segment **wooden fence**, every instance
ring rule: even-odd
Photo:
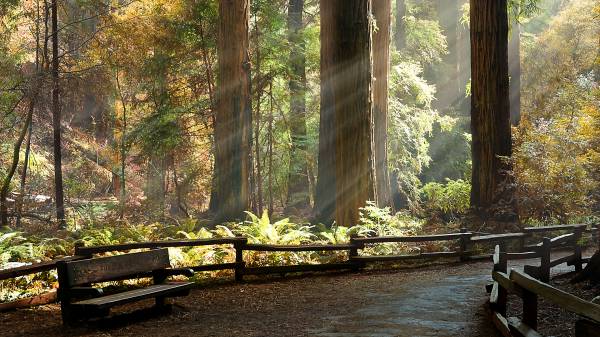
[[[580,319],[576,323],[576,337],[587,337],[598,336],[600,329],[600,305],[592,303],[553,287],[523,272],[513,270],[507,271],[507,265],[509,253],[502,251],[499,245],[497,245],[493,257],[494,264],[492,274],[494,282],[490,290],[490,305],[492,309],[492,321],[504,337],[534,337],[541,336],[538,332],[538,301],[540,297],[566,310],[579,315]],[[523,307],[521,318],[513,317],[507,317],[508,294],[513,294],[521,298]]]
[[[195,247],[221,245],[232,245],[235,251],[235,261],[226,263],[193,266],[189,267],[198,272],[205,271],[234,270],[236,281],[243,281],[244,275],[284,274],[298,272],[342,270],[360,270],[368,263],[393,261],[426,260],[446,258],[457,258],[460,262],[484,258],[491,259],[491,255],[474,256],[473,245],[498,244],[505,248],[510,241],[517,241],[520,247],[532,247],[530,252],[507,253],[507,259],[542,258],[543,261],[548,255],[547,247],[542,244],[527,246],[526,240],[536,234],[560,231],[572,231],[551,243],[550,248],[562,247],[566,242],[575,243],[574,247],[579,247],[579,251],[575,250],[574,255],[568,262],[575,260],[584,261],[581,257],[581,247],[576,244],[583,233],[590,233],[595,237],[594,241],[598,241],[597,228],[586,230],[585,225],[562,225],[564,226],[526,228],[522,233],[492,234],[470,232],[464,229],[457,233],[431,235],[401,236],[354,237],[346,244],[279,245],[251,244],[246,237],[239,237],[143,242],[91,247],[76,247],[74,256],[56,260],[0,271],[0,280],[3,280],[55,269],[58,261],[89,258],[96,254],[111,252],[122,252],[139,249],[150,249],[174,247]],[[281,252],[306,252],[347,251],[347,259],[341,262],[331,263],[250,267],[244,262],[244,251]],[[409,243],[442,242],[455,242],[457,250],[453,251],[429,252],[401,255],[360,255],[360,251],[370,246],[385,243]],[[547,263],[540,270],[539,275],[545,275]],[[559,261],[551,261],[550,266],[554,265]]]

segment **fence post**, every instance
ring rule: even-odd
[[[350,238],[350,246],[351,246],[349,250],[349,261],[352,265],[352,270],[356,272],[363,268],[364,268],[364,264],[354,259],[354,258],[358,256],[358,249],[362,248],[362,244],[358,241],[356,240],[357,236],[353,234]]]
[[[597,247],[600,251],[600,224],[596,224],[595,228],[593,228],[592,232],[593,236],[595,232],[595,240],[597,244]]]
[[[523,232],[521,233],[525,234],[524,236],[519,239],[519,252],[525,252],[526,237],[530,234],[525,230],[527,229],[523,229]]]
[[[494,261],[494,265],[493,270],[499,272],[503,273],[507,273],[507,254],[504,248],[503,249],[504,244],[498,244],[496,248],[498,255],[498,261]],[[496,306],[495,311],[506,317],[507,311],[507,301],[508,293],[506,289],[499,285],[498,286],[498,297]]]
[[[247,243],[247,239],[243,240],[234,242],[234,248],[236,253],[235,262],[236,262],[235,269],[235,281],[238,282],[242,282],[244,273],[245,263],[243,259],[243,248],[246,244]]]
[[[525,289],[521,288],[523,295],[522,299],[523,305],[523,323],[525,324],[534,330],[537,330],[537,322],[538,300],[538,295]]]
[[[584,228],[578,226],[575,230],[574,234],[575,234],[573,239],[574,251],[574,258],[573,262],[575,266],[576,271],[578,272],[582,271],[582,248],[580,243],[583,233]]]
[[[539,277],[542,282],[549,282],[550,278],[550,273],[551,251],[551,238],[544,237],[541,249],[541,258],[540,273]]]
[[[460,231],[462,234],[460,238],[460,261],[463,262],[468,260],[468,255],[469,241],[472,235],[472,234],[469,233],[467,228],[461,228]]]

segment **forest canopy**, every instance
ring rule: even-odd
[[[506,142],[511,151],[492,157],[503,181],[493,183],[501,201],[489,206],[479,179],[487,179],[479,158],[480,133],[473,133],[472,117],[481,93],[480,76],[470,76],[480,63],[472,63],[472,31],[480,29],[467,1],[402,0],[374,2],[352,39],[334,30],[349,24],[340,14],[345,5],[314,0],[260,0],[234,2],[211,0],[137,0],[112,2],[88,0],[1,0],[0,5],[0,179],[2,186],[2,226],[28,232],[27,228],[66,229],[68,233],[99,227],[192,223],[195,230],[225,223],[242,223],[249,212],[259,220],[265,211],[272,220],[290,218],[293,223],[350,227],[364,223],[373,214],[386,214],[400,222],[419,223],[420,230],[433,231],[470,225],[476,212],[476,227],[491,223],[538,224],[593,222],[599,209],[600,157],[600,64],[598,43],[600,9],[594,0],[507,1],[507,8],[497,9],[506,14],[507,98]]]

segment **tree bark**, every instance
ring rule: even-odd
[[[220,17],[218,46],[219,64],[219,79],[217,111],[215,118],[215,138],[216,146],[215,161],[218,168],[217,185],[218,210],[217,221],[227,221],[239,219],[243,216],[243,212],[248,209],[250,197],[249,178],[249,173],[251,169],[251,124],[250,67],[248,48],[249,44],[248,28],[249,12],[249,0],[219,0],[219,13]]]
[[[371,16],[371,0],[337,0],[332,1],[335,5],[335,34],[333,67],[334,71],[333,86],[335,126],[335,149],[336,195],[335,218],[337,225],[352,226],[359,222],[359,208],[364,206],[368,200],[376,201],[374,150],[373,141],[372,78],[372,62],[371,57],[372,47],[370,14]]]
[[[471,34],[472,76],[471,126],[472,136],[472,160],[473,164],[471,202],[472,207],[481,214],[487,214],[493,206],[506,197],[502,191],[508,191],[502,185],[507,183],[508,176],[505,171],[510,167],[501,157],[511,157],[511,134],[509,101],[508,50],[508,28],[507,5],[506,0],[471,0],[470,5]]]
[[[373,35],[373,72],[375,77],[375,81],[373,85],[373,105],[375,160],[375,171],[377,186],[377,198],[380,207],[386,207],[391,206],[391,194],[389,173],[388,166],[387,141],[388,111],[388,94],[390,63],[391,21],[391,0],[377,0],[372,2],[372,10],[378,30]]]
[[[511,35],[508,47],[508,52],[510,80],[510,113],[511,125],[516,126],[519,124],[521,116],[520,101],[521,96],[520,92],[521,88],[521,77],[520,50],[520,25],[518,22],[514,22],[512,26]]]
[[[53,87],[52,92],[52,105],[53,127],[54,163],[54,169],[56,213],[58,225],[59,229],[66,229],[64,202],[64,197],[62,171],[61,127],[60,83],[59,74],[59,57],[58,34],[58,0],[52,0],[51,4],[52,14],[52,78]]]
[[[290,100],[290,116],[289,120],[291,140],[287,203],[288,208],[300,209],[309,207],[309,191],[307,147],[306,108],[306,101],[305,97],[307,88],[305,46],[303,34],[303,20],[304,0],[290,0],[288,12],[288,38],[290,45],[290,78],[289,82]]]
[[[333,94],[334,62],[335,18],[336,0],[320,0],[320,15],[321,25],[320,38],[321,42],[320,59],[320,101],[319,148],[318,156],[317,179],[315,199],[315,221],[328,225],[334,221],[336,176],[335,171],[335,162],[336,154],[334,129],[335,125],[334,113],[335,99]]]
[[[405,0],[396,0],[396,18],[395,27],[396,25],[395,40],[396,50],[401,51],[406,47],[406,31],[404,18],[406,15],[406,5]]]

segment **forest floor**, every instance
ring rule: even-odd
[[[346,273],[254,280],[241,284],[229,283],[206,286],[193,291],[189,297],[176,298],[172,314],[156,316],[149,311],[137,310],[152,302],[129,305],[116,312],[116,316],[79,328],[62,328],[58,304],[0,314],[0,336],[254,336],[258,337],[283,336],[319,336],[323,337],[362,336],[388,336],[411,337],[423,336],[466,337],[498,337],[490,322],[486,304],[485,286],[490,280],[491,262],[476,262],[466,264],[448,264],[401,270],[373,270],[360,273]],[[511,267],[518,268],[535,260],[511,263]],[[562,332],[554,331],[556,336],[563,336]],[[558,272],[565,272],[571,269],[559,269]]]

